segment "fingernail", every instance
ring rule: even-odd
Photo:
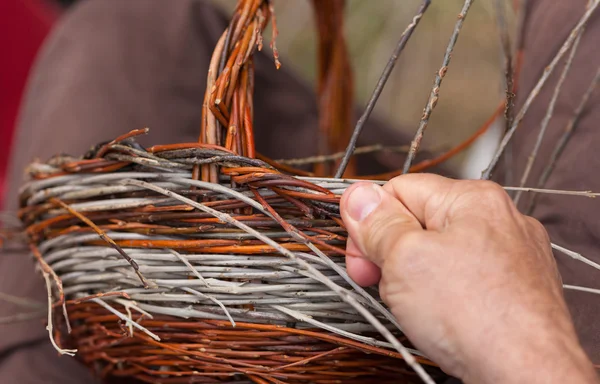
[[[347,203],[348,205],[348,212],[351,218],[359,222],[365,219],[371,212],[377,208],[381,201],[381,187],[375,184],[363,184],[354,189],[348,197]]]

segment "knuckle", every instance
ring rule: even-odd
[[[549,236],[546,229],[542,223],[538,220],[532,217],[528,216],[524,216],[526,221],[534,235],[538,236],[537,237],[545,242],[549,242],[550,241]]]
[[[505,200],[510,199],[508,195],[500,185],[494,182],[490,181],[478,181],[478,187],[482,194],[490,198],[501,200]]]
[[[477,202],[484,205],[489,208],[500,209],[506,209],[510,207],[512,203],[508,195],[501,186],[494,182],[481,180],[482,181],[471,181],[471,188],[472,198]]]
[[[452,196],[449,200],[452,204],[453,211],[469,212],[476,215],[487,215],[491,212],[495,214],[505,212],[507,213],[511,211],[512,203],[511,199],[501,186],[494,182],[482,180],[466,180],[457,183],[451,192]]]

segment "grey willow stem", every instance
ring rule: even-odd
[[[590,85],[584,94],[572,117],[567,124],[563,134],[556,145],[551,155],[550,161],[543,171],[537,183],[536,188],[543,188],[547,182],[564,150],[572,135],[575,130],[580,119],[594,91],[600,82],[600,65],[597,70],[594,78],[591,82]],[[538,195],[535,194],[526,212],[528,215],[532,213],[537,202]]]
[[[515,118],[510,129],[504,136],[488,167],[482,173],[481,179],[488,180],[494,170],[508,143],[511,139],[533,102],[537,97],[541,89],[545,84],[558,63],[573,44],[580,32],[591,16],[600,4],[600,0],[596,0],[591,4],[567,38],[552,61],[547,67],[528,97],[523,106]]]
[[[522,187],[510,187],[504,186],[506,187],[502,187],[507,191],[516,191],[536,193],[562,195],[581,196],[591,198],[595,198],[600,196],[600,193],[596,193],[592,191],[577,191],[565,190],[545,189]]]
[[[579,253],[553,243],[551,243],[551,245],[552,249],[556,250],[574,259],[584,263],[596,269],[600,270],[600,265],[597,263],[585,257]]]
[[[502,0],[495,0],[494,3],[501,44],[503,50],[504,58],[506,98],[505,113],[506,129],[508,130],[512,122],[512,118],[514,103],[514,83],[513,62],[513,58],[509,33],[506,18],[506,1]]]
[[[514,118],[514,100],[518,88],[517,79],[522,66],[522,58],[524,47],[525,26],[527,25],[528,20],[529,0],[520,0],[517,13],[518,17],[517,24],[517,28],[514,48],[513,78],[513,88],[512,90],[515,94],[510,95],[512,98],[510,106],[511,110],[507,112],[505,109],[505,118],[506,122],[505,129],[505,133],[509,130]],[[504,154],[504,168],[506,171],[504,177],[504,183],[509,185],[514,183],[513,150],[512,145],[508,145]],[[507,102],[509,96],[507,94]]]
[[[521,178],[519,186],[524,187],[527,182],[540,148],[549,124],[554,112],[559,95],[565,80],[570,70],[585,28],[583,28],[574,43],[566,62],[563,70],[556,85],[545,115],[541,123],[539,132],[533,149],[528,158],[525,169]],[[522,195],[522,191],[518,191],[514,199],[515,206],[518,204]]]
[[[430,4],[432,0],[425,0],[420,7],[411,22],[402,34],[399,42],[388,62],[379,80],[367,105],[365,110],[359,119],[355,127],[349,143],[347,147],[343,158],[335,173],[335,178],[341,178],[346,168],[355,149],[359,137],[366,122],[370,116],[385,85],[392,71],[399,56],[403,50]]]
[[[439,94],[441,83],[447,72],[453,51],[468,11],[474,0],[466,0],[455,24],[454,30],[446,50],[441,67],[437,73],[433,86],[417,131],[413,140],[407,157],[404,164],[403,171],[404,174],[408,173],[419,148],[424,132],[428,125],[431,114],[436,105],[439,98]]]
[[[343,152],[339,152],[328,155],[310,156],[310,157],[286,159],[280,159],[274,160],[279,164],[291,165],[293,166],[311,164],[338,160],[344,156],[346,152],[344,150]],[[367,154],[377,152],[384,152],[407,153],[409,148],[409,145],[393,146],[386,146],[378,144],[359,147],[356,147],[352,154],[352,155]]]

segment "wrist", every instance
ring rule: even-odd
[[[565,320],[549,319],[552,323],[552,327],[546,322],[545,326],[533,329],[521,328],[522,332],[513,331],[509,334],[500,332],[491,334],[489,340],[481,340],[477,355],[466,359],[463,381],[468,384],[473,383],[543,383],[550,384],[557,383],[590,384],[598,382],[598,377],[590,361],[580,345],[567,315]]]

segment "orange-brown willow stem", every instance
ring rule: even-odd
[[[478,130],[461,143],[442,154],[432,159],[424,160],[412,166],[409,171],[411,173],[421,172],[441,164],[465,150],[477,140],[480,136],[484,134],[495,121],[501,116],[505,109],[505,101],[502,101],[494,112]],[[402,170],[397,170],[385,173],[373,175],[359,176],[360,179],[383,180],[388,180],[402,174]]]
[[[348,51],[344,37],[344,14],[345,0],[312,0],[316,21],[319,41],[318,50],[318,95],[319,125],[317,146],[319,156],[343,150],[350,139],[351,134],[354,88],[352,71]],[[339,161],[334,164],[324,162],[315,165],[314,173],[321,176],[332,175]],[[352,174],[354,170],[354,162],[350,162],[350,170]]]
[[[358,349],[370,353],[391,357],[397,359],[404,359],[399,353],[378,347],[356,342],[336,335],[308,329],[299,329],[274,325],[242,322],[236,322],[236,328],[232,327],[229,321],[203,319],[196,322],[178,321],[178,319],[168,317],[155,319],[141,319],[140,323],[146,327],[159,330],[165,326],[172,329],[180,330],[180,337],[184,335],[183,332],[196,331],[190,334],[190,340],[194,340],[207,342],[206,337],[211,335],[215,340],[227,339],[223,336],[232,336],[231,343],[235,343],[237,338],[243,337],[249,340],[273,337],[281,337],[286,335],[296,335],[314,338],[329,342],[336,345]],[[119,319],[115,316],[108,314],[93,303],[83,302],[78,305],[69,305],[72,320],[87,319],[87,324],[114,322]],[[431,360],[417,356],[416,359],[423,364],[437,367]],[[169,344],[148,339],[146,341],[160,347],[168,345]],[[74,327],[73,333],[87,333],[87,329]],[[145,338],[145,336],[138,334],[137,337]],[[134,319],[140,317],[135,315]]]
[[[255,148],[252,122],[253,66],[253,54],[256,48],[262,48],[262,34],[269,20],[274,20],[272,4],[265,0],[240,0],[235,10],[231,23],[218,42],[210,62],[207,80],[207,86],[202,111],[202,120],[199,144],[221,145],[237,154],[251,158],[255,158]],[[214,164],[194,166],[193,178],[218,183],[218,167]],[[276,25],[274,24],[274,35],[276,35]]]
[[[410,168],[411,173],[419,172],[438,165],[444,162],[458,154],[470,146],[482,135],[489,129],[491,125],[495,122],[505,109],[505,102],[502,102],[497,108],[496,110],[477,131],[464,141],[443,154],[433,159],[421,161]]]

